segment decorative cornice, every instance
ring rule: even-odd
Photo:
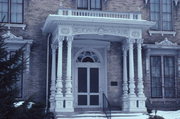
[[[174,43],[170,41],[166,38],[164,40],[158,43],[159,42],[155,42],[155,45],[162,46],[177,46],[177,43]]]
[[[18,37],[10,32],[11,31],[7,31],[7,33],[3,34],[2,37],[6,40],[23,40],[23,37],[22,36]]]

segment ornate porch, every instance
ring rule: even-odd
[[[141,13],[122,13],[110,12],[92,11],[76,10],[60,9],[57,14],[50,14],[47,18],[43,28],[43,33],[48,33],[52,34],[52,44],[51,42],[52,50],[52,63],[51,76],[50,99],[50,111],[58,113],[61,112],[74,112],[74,91],[72,91],[74,86],[73,84],[72,75],[73,64],[72,57],[72,48],[74,44],[80,44],[82,42],[88,46],[88,44],[93,47],[96,45],[102,46],[103,48],[107,48],[108,44],[104,42],[120,42],[124,45],[122,46],[123,54],[123,83],[122,110],[126,112],[139,112],[146,111],[145,102],[146,98],[143,91],[144,86],[143,85],[142,60],[142,51],[141,49],[143,41],[142,34],[143,30],[147,29],[155,24],[149,21],[143,20],[141,18]],[[63,43],[67,44],[66,72],[62,69],[63,65]],[[135,69],[134,64],[134,48],[135,44],[137,47],[137,69]],[[134,70],[137,70],[138,74],[137,75],[138,78],[137,87],[135,86],[134,75]],[[93,41],[85,40],[78,41],[78,39],[83,37],[95,37]],[[62,75],[65,74],[66,78],[64,80]],[[137,93],[135,93],[135,88],[137,88]],[[91,42],[95,42],[94,44]]]

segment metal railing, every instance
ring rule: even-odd
[[[74,16],[89,17],[104,18],[108,18],[123,19],[128,19],[137,20],[141,20],[141,13],[128,13],[112,12],[96,11],[84,10],[80,10],[64,9],[59,9],[58,11],[58,15],[67,16]]]
[[[103,92],[102,96],[103,100],[103,111],[105,114],[107,118],[107,119],[111,119],[111,106],[105,94]]]

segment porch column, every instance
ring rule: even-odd
[[[71,65],[72,59],[72,46],[73,36],[68,36],[67,39],[67,74],[66,79],[67,77],[66,82],[66,83],[65,87],[66,85],[65,89],[66,87],[65,100],[65,105],[66,111],[71,112],[75,111],[74,110],[73,105],[73,101],[72,86],[72,73],[71,69],[72,70],[71,66],[72,64]]]
[[[135,41],[134,39],[129,39],[129,95],[130,97],[134,97],[135,95],[135,88],[134,73],[134,51],[133,53],[134,48],[133,50],[133,45]]]
[[[129,49],[129,88],[128,103],[128,110],[129,112],[133,112],[137,111],[137,97],[135,93],[135,88],[134,73],[134,51],[133,46],[135,42],[135,39],[128,39]]]
[[[58,55],[57,70],[57,74],[56,89],[56,95],[55,99],[56,101],[55,112],[59,112],[63,111],[63,99],[64,101],[62,91],[63,86],[62,83],[62,50],[64,37],[63,36],[59,36],[58,41]]]
[[[56,80],[56,52],[57,46],[52,44],[51,46],[52,52],[52,60],[51,75],[51,82],[50,93],[50,97],[49,102],[50,100],[50,112],[54,112],[55,106],[55,100],[56,86],[55,82]]]
[[[123,111],[127,111],[128,107],[128,101],[127,103],[128,95],[128,84],[127,69],[127,50],[128,50],[127,46],[123,46],[123,98],[122,96],[123,106],[122,107]],[[124,45],[126,45],[125,43]]]
[[[141,111],[145,110],[144,111],[146,110],[145,106],[145,102],[146,98],[144,94],[144,90],[143,79],[142,62],[142,46],[141,44],[143,43],[143,39],[138,39],[137,42],[137,59],[138,57],[137,62],[137,66],[138,64],[137,69],[138,73],[138,77],[137,92],[138,90],[137,95],[139,99],[138,98],[139,102],[139,107],[138,107]]]

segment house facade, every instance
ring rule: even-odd
[[[25,57],[29,60],[26,64],[26,68],[17,84],[21,93],[18,98],[21,100],[33,96],[36,101],[44,103],[49,111],[57,113],[68,112],[76,112],[79,110],[99,110],[103,107],[105,96],[113,109],[119,110],[125,112],[144,112],[148,109],[175,110],[180,108],[180,47],[179,43],[180,37],[180,0],[131,0],[127,1],[123,0],[35,0],[0,0],[0,17],[9,31],[3,35],[7,44],[9,52],[14,51],[25,44]]]

